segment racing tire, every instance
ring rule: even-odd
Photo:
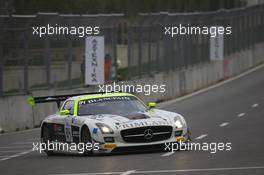
[[[52,150],[48,150],[47,145],[48,147],[48,141],[51,142],[52,140],[51,133],[47,124],[45,124],[42,129],[42,132],[41,143],[44,143],[45,144],[45,148],[44,152],[48,155],[46,156],[50,156],[54,155],[54,152]]]
[[[81,137],[81,143],[87,144],[88,143],[94,144],[92,142],[92,140],[91,135],[89,130],[87,126],[85,126],[82,128]],[[89,156],[93,155],[93,149],[89,150],[86,150],[85,148],[83,155],[85,156]]]

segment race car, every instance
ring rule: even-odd
[[[72,144],[89,143],[92,149],[86,149],[81,153],[89,155],[99,153],[110,153],[131,151],[134,152],[142,150],[164,149],[166,143],[171,143],[186,142],[190,141],[190,133],[185,120],[180,114],[155,108],[157,103],[151,102],[146,105],[137,97],[133,94],[116,92],[108,93],[101,93],[90,93],[54,96],[38,97],[30,97],[29,101],[33,106],[37,103],[57,102],[59,108],[58,112],[45,118],[42,122],[41,127],[41,143],[63,143]],[[45,151],[48,155],[52,155],[57,150],[52,150],[45,147]]]

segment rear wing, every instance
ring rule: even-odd
[[[37,97],[29,96],[27,102],[28,100],[28,102],[32,107],[36,106],[37,103],[45,103],[56,102],[58,107],[59,108],[62,101],[64,101],[69,98],[71,97],[83,95],[88,95],[99,94],[103,94],[107,92],[90,92],[92,93],[88,93],[72,94],[59,95],[53,96],[45,96]]]

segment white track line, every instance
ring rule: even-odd
[[[51,174],[54,175],[113,175],[114,174],[119,175],[123,173],[124,172],[101,172],[97,173],[74,173],[68,174],[70,173],[56,174]]]
[[[14,142],[16,143],[11,143],[17,145],[30,144],[32,145],[34,143],[30,142]]]
[[[171,155],[175,153],[173,152],[168,152],[166,153],[161,155],[162,157],[166,157]]]
[[[136,170],[131,170],[121,173],[121,175],[128,175],[134,173],[135,173]]]
[[[241,113],[237,115],[237,117],[241,117],[245,116],[246,113]]]
[[[14,135],[26,133],[34,131],[40,130],[40,128],[34,128],[32,129],[31,129],[19,131],[8,132],[6,133],[0,134],[0,136],[9,135]]]
[[[28,141],[40,141],[40,138],[31,138],[29,139],[25,139]]]
[[[134,173],[144,174],[161,173],[168,173],[185,172],[198,172],[215,171],[220,171],[237,170],[245,170],[260,169],[264,169],[264,166],[257,166],[255,167],[238,167],[222,168],[213,168],[197,169],[187,169],[171,170],[158,170],[154,171],[156,170],[150,171],[137,171]]]
[[[12,152],[10,153],[14,152],[17,153],[21,152],[25,152],[27,150],[6,150],[4,151],[0,151],[0,153],[5,153]]]
[[[221,86],[235,80],[245,76],[264,67],[264,64],[262,64],[260,65],[255,67],[238,75],[223,81],[216,84],[203,89],[197,91],[192,93],[175,99],[168,101],[159,103],[158,106],[161,107],[165,107],[177,102],[181,101],[194,96],[208,91]]]
[[[18,149],[16,148],[25,149],[29,149],[32,147],[18,146],[2,146],[4,147],[0,147],[0,149]]]
[[[207,134],[203,134],[199,136],[194,139],[198,140],[202,139],[208,136]]]
[[[186,169],[170,170],[156,170],[144,171],[140,171],[132,170],[134,171],[130,173],[139,174],[151,174],[160,173],[158,174],[165,173],[169,173],[186,172],[200,172],[217,171],[222,171],[239,170],[249,170],[264,169],[264,166],[254,166],[252,167],[237,167],[213,168],[190,169]],[[125,172],[102,172],[100,173],[80,173],[62,174],[55,174],[58,175],[104,175],[121,174]],[[125,171],[128,172],[130,171]]]
[[[20,152],[20,153],[5,157],[5,158],[0,159],[0,162],[3,161],[17,157],[27,154],[33,151],[32,149],[22,152]]]
[[[220,127],[224,127],[230,124],[229,122],[225,122],[219,125]]]
[[[251,107],[255,108],[259,106],[259,104],[257,103],[253,104],[252,103]]]

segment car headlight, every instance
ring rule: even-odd
[[[113,134],[114,132],[108,125],[100,123],[96,123],[96,125],[100,130],[103,134]]]
[[[182,128],[183,127],[183,123],[179,120],[176,120],[175,122],[175,126],[178,128]]]

